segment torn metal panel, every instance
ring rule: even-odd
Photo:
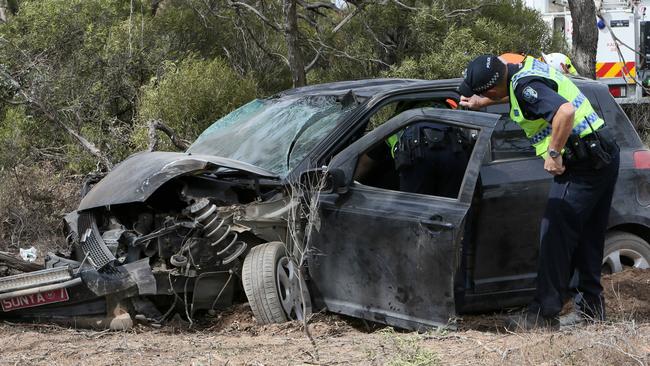
[[[203,273],[196,278],[193,289],[192,305],[191,310],[192,314],[199,310],[205,310],[224,309],[232,304],[236,278],[233,273],[226,271],[210,272]]]
[[[92,291],[96,296],[103,296],[129,290],[137,289],[136,293],[140,295],[153,295],[157,293],[156,289],[157,285],[151,268],[149,264],[149,258],[145,258],[141,260],[116,267],[110,266],[101,271],[90,270],[82,271],[80,275],[86,287]]]
[[[258,237],[267,241],[286,241],[288,224],[289,220],[294,219],[299,219],[299,217],[290,217],[299,213],[300,200],[292,199],[286,195],[280,194],[267,201],[250,203],[244,206],[243,210],[239,210],[237,215],[235,215],[234,221],[249,228]]]
[[[149,258],[145,258],[138,261],[126,264],[122,266],[129,274],[138,287],[138,293],[141,295],[155,295],[157,291],[156,281],[149,263],[150,259]]]
[[[110,270],[102,272],[91,270],[81,272],[80,275],[86,287],[92,291],[96,296],[102,296],[130,290],[136,294],[138,293],[137,284],[135,280],[126,269],[118,268],[110,268]]]

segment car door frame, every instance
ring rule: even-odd
[[[323,192],[319,198],[319,232],[312,234],[311,246],[313,253],[308,262],[310,286],[315,303],[327,307],[330,311],[362,318],[408,329],[419,329],[448,325],[449,319],[455,315],[454,286],[455,277],[460,265],[460,247],[464,234],[464,225],[471,204],[483,157],[488,152],[491,133],[500,116],[481,112],[459,111],[430,108],[420,108],[406,111],[384,123],[343,150],[333,158],[328,169],[342,172],[347,193]],[[352,181],[359,156],[386,137],[410,124],[422,121],[443,122],[479,131],[457,198],[438,197],[390,190],[362,185]],[[400,283],[383,283],[380,278],[373,285],[356,282],[357,277],[363,278],[366,273],[348,275],[344,272],[351,266],[355,266],[357,260],[366,263],[367,272],[380,273],[385,263],[378,263],[363,257],[367,251],[362,238],[353,233],[345,233],[335,224],[344,216],[353,218],[363,214],[373,219],[382,217],[388,212],[392,212],[391,219],[399,220],[416,233],[418,251],[424,246],[424,252],[437,263],[437,267],[418,262],[417,256],[399,251],[387,240],[372,241],[373,258],[381,258],[381,253],[401,254],[415,261],[416,274],[434,275],[441,288],[431,288],[426,281],[412,279],[400,289]],[[356,303],[348,298],[356,293],[367,291],[366,285],[377,289],[378,296],[367,299],[367,303]],[[347,249],[356,251],[354,256],[338,254]],[[386,298],[386,291],[390,292],[391,299]],[[404,287],[411,287],[410,292]]]
[[[296,180],[302,172],[323,166],[328,165],[333,157],[341,152],[351,143],[350,138],[363,129],[371,116],[384,106],[394,101],[403,100],[411,100],[429,97],[438,97],[451,98],[457,100],[461,98],[458,89],[461,79],[448,79],[444,80],[435,80],[423,85],[402,87],[375,94],[360,104],[359,108],[315,147],[312,152],[287,175],[286,180]]]

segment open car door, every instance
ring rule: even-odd
[[[316,303],[323,305],[330,311],[409,329],[422,329],[447,324],[455,314],[454,283],[459,264],[466,217],[472,201],[482,159],[489,147],[489,139],[499,116],[487,113],[426,108],[407,111],[391,119],[355,142],[333,158],[329,166],[329,173],[337,172],[339,187],[331,193],[322,192],[319,201],[319,226],[311,241],[312,256],[309,261],[310,290]],[[457,197],[452,198],[404,192],[368,186],[353,180],[359,157],[408,125],[421,122],[445,123],[472,132],[473,147]]]

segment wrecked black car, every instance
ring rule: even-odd
[[[290,90],[263,100],[254,100],[212,124],[185,153],[157,152],[135,154],[119,165],[85,194],[77,210],[65,216],[71,256],[48,254],[45,269],[0,279],[0,317],[28,320],[43,319],[97,327],[125,328],[135,319],[159,323],[178,313],[189,321],[202,312],[215,312],[237,302],[248,302],[258,322],[269,323],[304,318],[311,311],[321,309],[409,329],[420,329],[447,324],[458,313],[486,311],[526,304],[534,293],[539,227],[551,177],[544,170],[521,129],[507,117],[507,106],[495,106],[481,113],[450,109],[459,99],[459,79],[437,81],[378,79],[317,85]],[[622,162],[610,218],[603,271],[616,272],[627,266],[647,268],[650,260],[650,154],[606,87],[591,80],[574,80],[608,124],[616,126]],[[390,137],[417,123],[434,123],[452,128],[460,139],[456,145],[467,157],[461,167],[436,177],[458,182],[450,194],[408,192],[401,189],[393,157],[385,147]]]

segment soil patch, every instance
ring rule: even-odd
[[[603,286],[606,303],[607,315],[610,320],[634,320],[638,322],[650,322],[650,269],[631,269],[618,273],[604,276],[601,282]]]

